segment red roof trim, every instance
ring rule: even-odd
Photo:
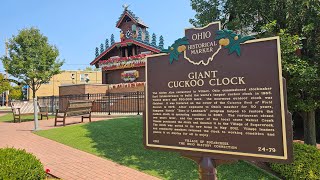
[[[134,23],[139,23],[135,20],[136,19],[132,17],[129,13],[125,12],[121,18],[120,22],[119,20],[116,26],[118,29],[123,20],[126,14],[132,21],[136,22]]]
[[[90,64],[90,65],[94,65],[97,61],[107,53],[113,49],[116,45],[116,44],[120,43],[118,42],[116,43],[115,43],[107,49],[93,60]]]
[[[160,53],[161,50],[155,48],[151,46],[147,45],[143,43],[137,42],[139,41],[131,40],[131,42],[133,42],[135,44],[145,48],[154,52],[159,53]]]
[[[152,51],[156,53],[160,53],[160,50],[145,44],[139,42],[131,39],[127,39],[129,40],[126,40],[122,42],[117,42],[115,43],[107,49],[97,57],[89,64],[92,65],[93,65],[99,61],[101,57],[102,57],[109,52],[115,47],[116,47],[116,45],[120,44],[121,46],[121,43],[126,43],[130,42],[134,44],[138,45],[144,48]]]

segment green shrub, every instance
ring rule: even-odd
[[[287,179],[306,179],[311,180],[320,179],[320,150],[313,146],[298,143],[294,143],[294,162],[290,164],[271,163],[270,166],[274,171],[279,173],[279,174]]]
[[[29,153],[28,153],[24,150],[20,150],[12,148],[2,148],[4,149],[0,149],[0,179],[9,180],[13,179],[30,180],[36,180],[45,179],[46,175],[43,166],[39,160],[33,155]]]

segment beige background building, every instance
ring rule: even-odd
[[[36,96],[58,96],[59,94],[59,86],[73,85],[80,84],[102,84],[102,75],[101,71],[84,71],[74,70],[76,71],[69,70],[65,70],[67,71],[63,71],[59,74],[52,77],[49,83],[45,84],[42,84],[41,86],[36,93]],[[29,87],[29,89],[28,93],[29,99],[32,99],[32,91]]]

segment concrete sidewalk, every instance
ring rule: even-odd
[[[38,157],[44,165],[44,168],[50,169],[50,173],[53,175],[66,180],[71,179],[109,179],[151,179],[157,179],[157,178],[127,167],[117,164],[113,162],[93,155],[67,146],[45,138],[39,136],[32,133],[32,129],[34,128],[34,124],[32,120],[31,122],[13,123],[0,123],[0,148],[5,147],[12,147],[24,149]],[[39,121],[41,130],[54,128],[54,120],[52,119]],[[77,122],[81,121],[79,117],[69,118],[68,119],[67,123]],[[92,121],[98,121],[108,118],[93,118]]]

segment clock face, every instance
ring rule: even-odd
[[[129,30],[127,30],[125,36],[126,34],[126,38],[130,38],[132,36],[132,32]]]

